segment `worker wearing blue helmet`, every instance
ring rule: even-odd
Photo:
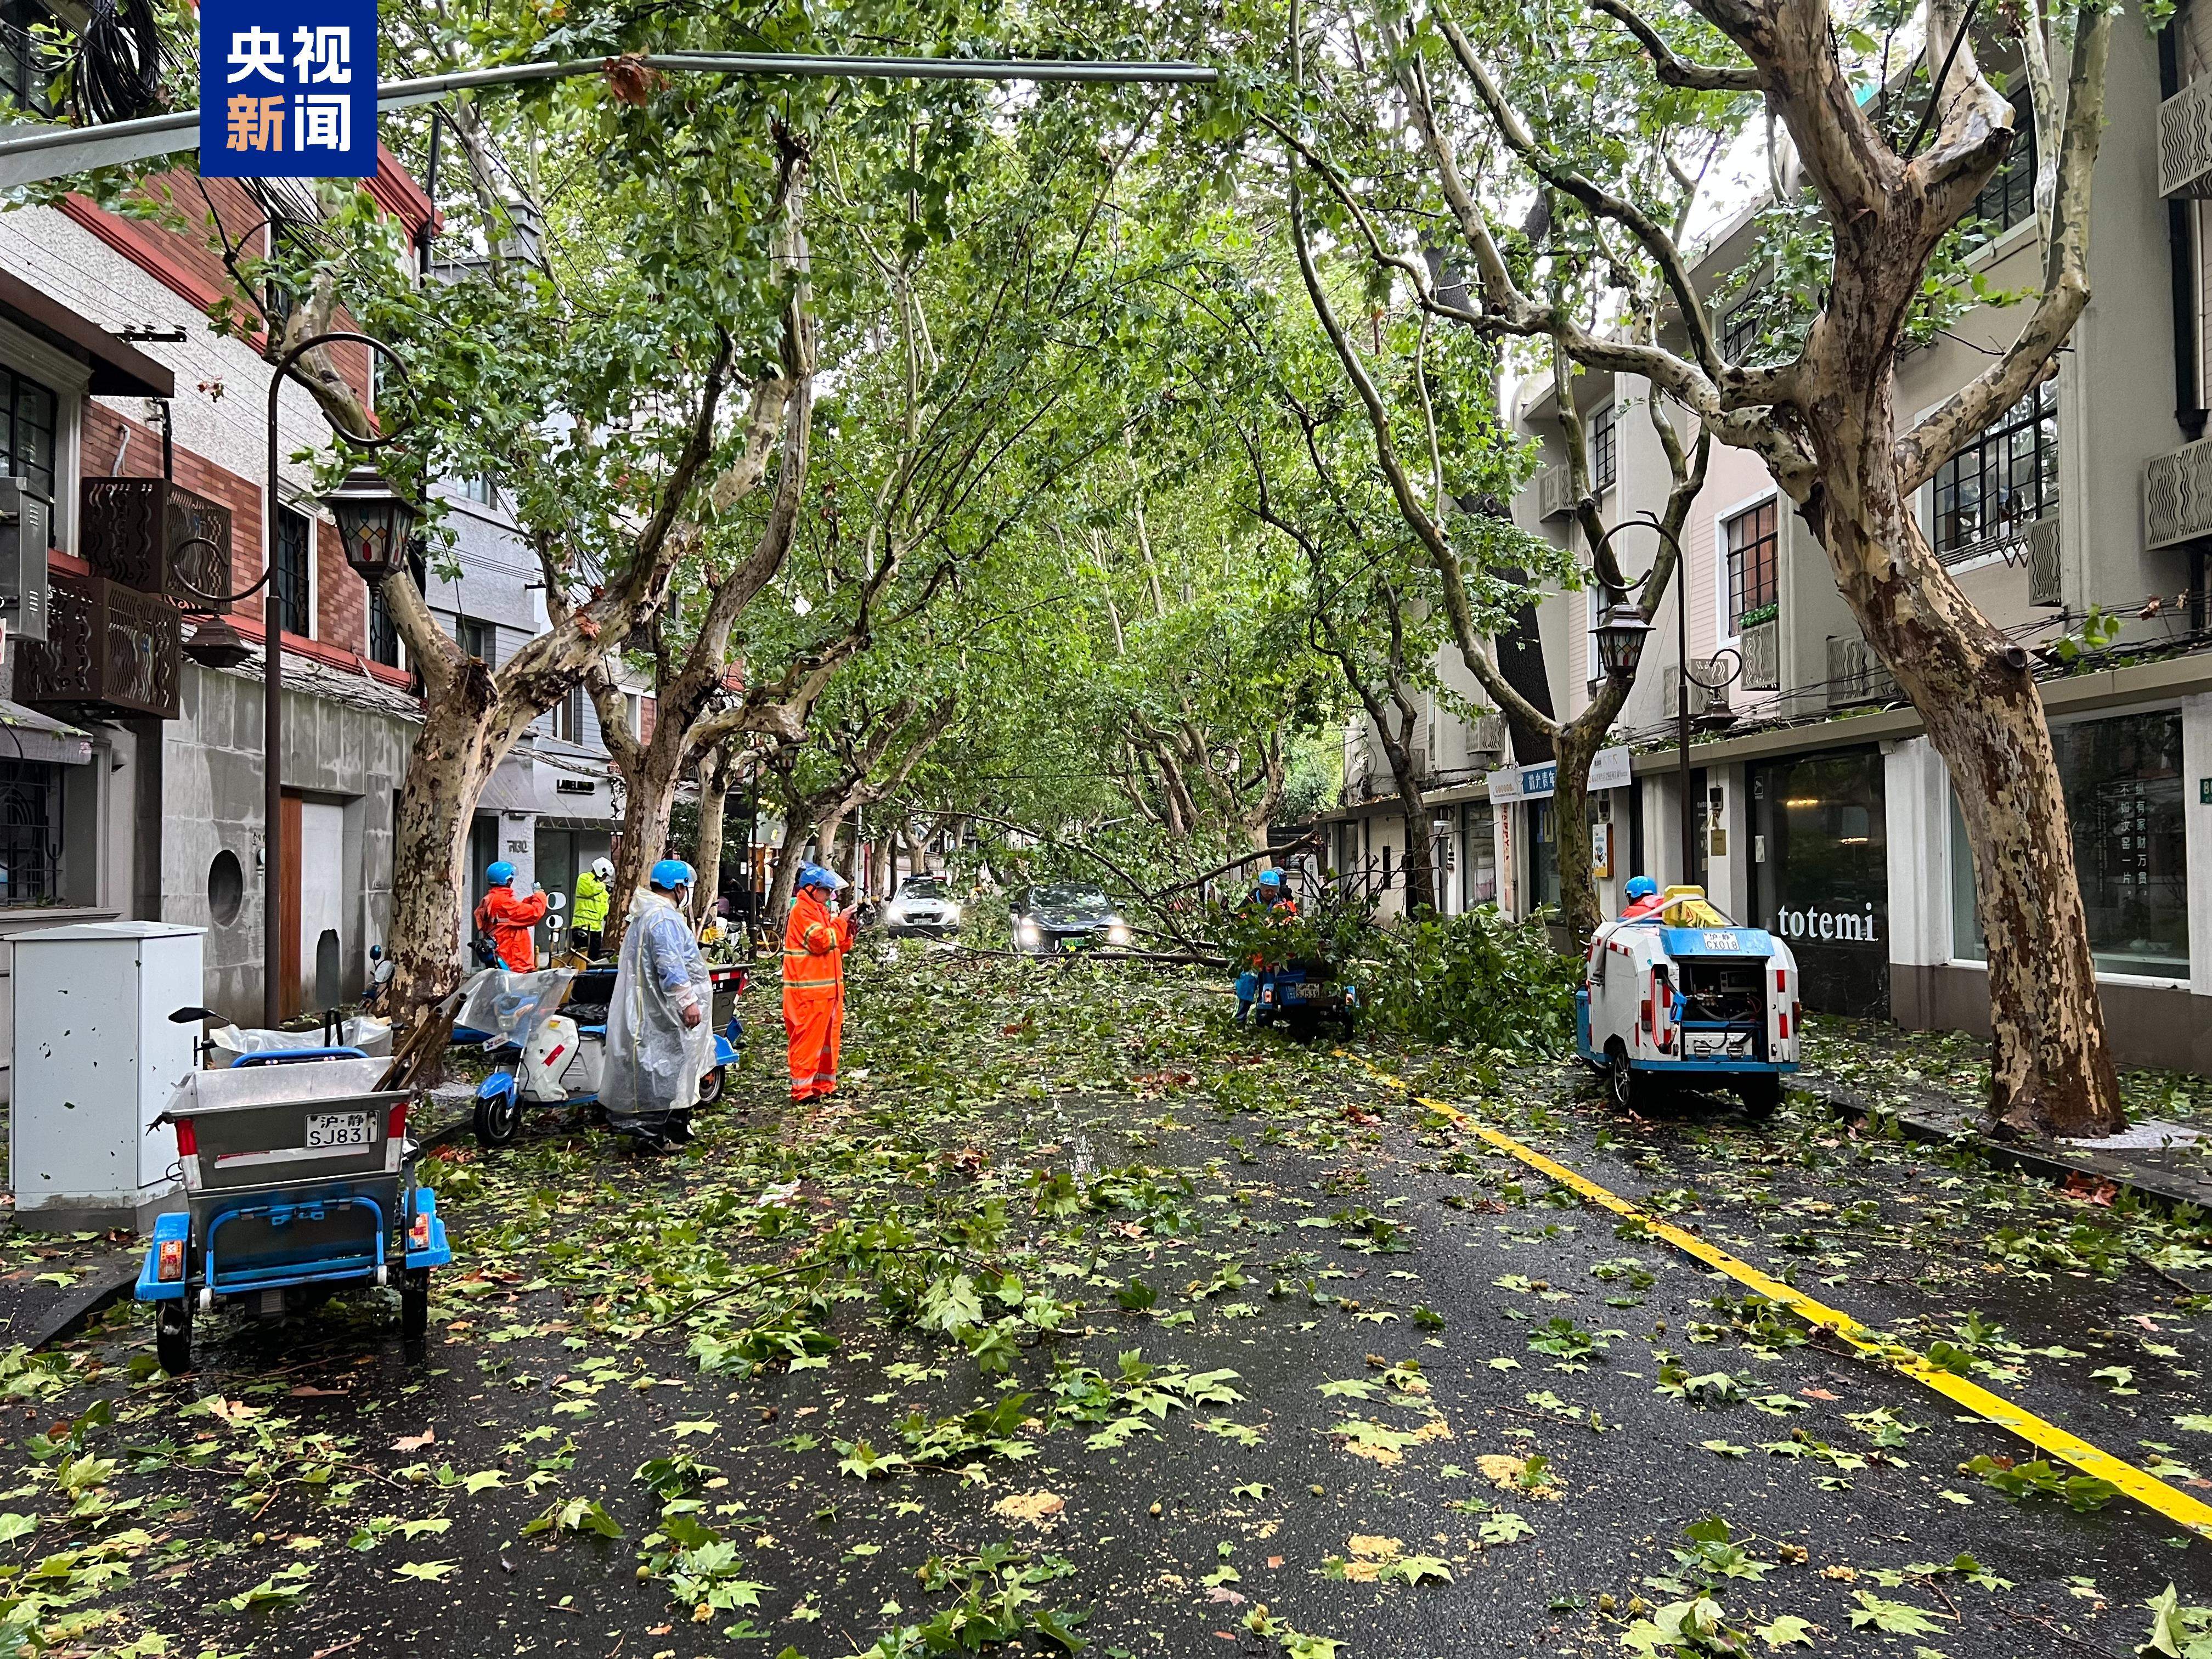
[[[1252,909],[1268,915],[1297,915],[1297,906],[1288,886],[1285,871],[1273,866],[1261,872],[1248,902]],[[1234,987],[1237,1006],[1235,1020],[1239,1024],[1247,1023],[1259,992],[1261,957],[1255,955],[1251,965],[1240,974]]]
[[[1625,896],[1629,902],[1622,915],[1622,920],[1637,920],[1654,913],[1661,907],[1662,896],[1656,882],[1647,875],[1630,878],[1625,887]]]
[[[608,1017],[605,1061],[599,1096],[611,1128],[634,1136],[647,1151],[670,1152],[690,1139],[690,1114],[698,1097],[701,1079],[712,1064],[713,1034],[708,1016],[713,994],[708,971],[684,911],[696,884],[692,866],[678,859],[664,859],[652,866],[647,887],[630,903]]]
[[[808,861],[800,866],[793,906],[786,924],[782,965],[783,1010],[787,1030],[791,1098],[795,1103],[829,1097],[836,1093],[844,1001],[843,958],[854,944],[854,920],[851,913],[836,911],[837,894],[848,884],[836,871]]]
[[[549,906],[544,894],[534,890],[526,896],[518,896],[513,888],[518,873],[514,863],[502,860],[491,864],[485,873],[489,890],[477,908],[475,921],[477,933],[491,939],[500,963],[512,972],[528,973],[537,969],[537,948],[532,929],[545,918]]]

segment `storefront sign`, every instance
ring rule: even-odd
[[[204,0],[199,10],[200,108],[200,170],[204,178],[369,177],[377,172],[378,17],[374,0]]]
[[[1517,768],[1503,769],[1486,775],[1489,795],[1492,804],[1548,799],[1556,792],[1557,763],[1549,762]],[[1631,782],[1631,750],[1623,745],[1601,751],[1593,758],[1587,787],[1593,791],[1625,787]]]
[[[1781,909],[1777,915],[1774,932],[1793,940],[1843,944],[1880,944],[1878,920],[1869,902],[1859,911],[1839,909]]]

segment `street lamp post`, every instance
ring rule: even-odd
[[[1679,677],[1675,713],[1678,754],[1679,820],[1682,881],[1686,884],[1696,861],[1691,785],[1690,741],[1692,721],[1688,701],[1692,684],[1721,699],[1698,717],[1699,723],[1717,730],[1735,722],[1725,701],[1726,688],[1742,675],[1742,657],[1732,647],[1725,647],[1712,659],[1716,665],[1723,656],[1735,659],[1727,672],[1710,680],[1692,672],[1687,654],[1685,556],[1678,541],[1656,518],[1648,513],[1608,529],[1592,552],[1594,568],[1613,536],[1626,527],[1649,528],[1673,550],[1678,574],[1676,597]],[[1626,592],[1649,580],[1649,574],[1607,593],[1607,603],[1595,633],[1601,662],[1608,672],[1633,672],[1654,629],[1639,607],[1630,603]]]
[[[348,330],[317,334],[295,344],[273,366],[267,400],[267,473],[263,515],[264,569],[257,581],[234,592],[217,595],[198,588],[180,573],[176,579],[190,593],[212,605],[236,605],[264,588],[264,1025],[275,1028],[282,1019],[282,747],[283,732],[282,599],[273,583],[279,483],[278,398],[286,377],[301,356],[316,347],[346,341],[367,345],[392,361],[404,380],[404,365],[391,348],[369,336]],[[374,586],[397,568],[417,509],[390,489],[372,468],[356,468],[325,499],[337,519],[349,564]],[[357,448],[386,447],[398,434],[349,439]],[[229,549],[217,550],[228,562]]]

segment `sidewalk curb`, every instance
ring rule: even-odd
[[[2102,1181],[2167,1204],[2212,1209],[2212,1180],[2175,1172],[2146,1170],[2124,1158],[2086,1150],[2000,1141],[1972,1129],[1959,1129],[1937,1120],[1872,1103],[1848,1088],[1801,1071],[1792,1085],[1811,1094],[1836,1117],[1856,1120],[1875,1115],[1895,1123],[1905,1138],[1926,1144],[1969,1147],[1996,1167],[2018,1170],[2061,1182],[2075,1175]]]
[[[72,1292],[48,1310],[33,1330],[20,1336],[25,1348],[34,1352],[78,1332],[97,1315],[130,1296],[137,1282],[141,1262],[135,1257],[112,1264],[72,1288]],[[11,1328],[8,1335],[16,1336]]]

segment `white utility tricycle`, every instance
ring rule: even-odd
[[[1583,986],[1576,993],[1577,1048],[1582,1058],[1605,1074],[1613,1103],[1626,1109],[1668,1085],[1733,1089],[1753,1115],[1764,1115],[1780,1105],[1784,1075],[1797,1069],[1801,1020],[1797,964],[1787,945],[1763,929],[1736,927],[1694,886],[1668,888],[1651,912],[1604,923],[1590,936]]]

